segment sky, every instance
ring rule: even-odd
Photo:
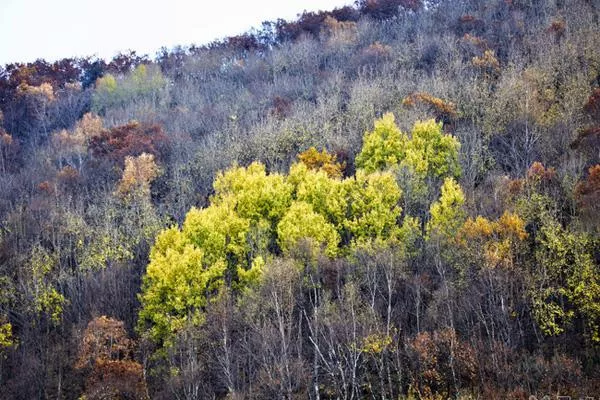
[[[95,55],[108,60],[118,53],[134,50],[139,54],[149,54],[152,58],[161,47],[171,48],[177,45],[205,44],[217,39],[242,33],[253,27],[260,27],[262,22],[279,18],[290,20],[303,11],[330,10],[334,8],[353,4],[351,0],[194,0],[0,0],[0,65],[13,62],[30,62],[40,58],[53,61],[63,58]]]

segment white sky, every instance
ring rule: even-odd
[[[263,21],[281,18],[290,20],[303,11],[327,10],[353,4],[351,0],[157,0],[0,0],[0,65],[12,62],[29,62],[39,58],[54,61],[61,58],[94,55],[108,60],[121,51],[134,50],[140,55],[145,53],[152,57],[162,45],[170,48],[176,45],[205,44],[213,40],[242,33],[253,27],[259,27]]]

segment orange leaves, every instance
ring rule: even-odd
[[[525,222],[516,214],[507,211],[496,221],[490,221],[483,217],[479,216],[474,220],[470,218],[466,221],[457,235],[458,244],[472,253],[472,256],[477,257],[483,256],[484,265],[488,268],[504,268],[508,269],[512,268],[520,245],[528,236],[525,230]]]
[[[499,236],[502,237],[512,238],[520,241],[524,240],[529,236],[525,230],[525,225],[523,220],[516,214],[508,212],[505,212],[498,220],[496,224],[496,231]]]
[[[442,99],[434,96],[428,93],[420,92],[415,92],[404,98],[402,104],[407,107],[413,107],[418,104],[422,104],[430,107],[437,120],[442,120],[446,122],[450,121],[456,118],[458,114],[454,103]]]
[[[328,33],[331,44],[339,45],[342,44],[354,43],[357,39],[358,35],[357,24],[353,21],[339,21],[333,17],[327,16],[324,21],[325,27]]]
[[[474,349],[467,343],[461,340],[453,329],[448,328],[431,333],[424,331],[408,342],[408,350],[415,368],[411,368],[411,385],[420,394],[419,398],[438,398],[433,395],[446,395],[439,398],[450,396],[451,386],[458,383],[467,386],[475,381],[477,368]]]
[[[321,153],[314,147],[312,147],[298,155],[299,161],[306,165],[309,168],[313,170],[323,170],[331,178],[341,178],[343,171],[345,168],[345,163],[341,163],[337,162],[337,157],[333,154],[329,154],[324,148]]]
[[[556,178],[556,171],[553,167],[545,168],[541,162],[535,161],[531,166],[527,172],[527,179],[532,180],[536,182],[551,181]]]
[[[89,399],[121,398],[142,399],[147,399],[147,394],[142,365],[132,359],[134,343],[128,336],[123,322],[104,316],[91,320],[84,332],[79,349],[79,355],[75,367],[81,370],[88,370],[84,398]]]
[[[501,69],[500,64],[493,50],[487,49],[489,50],[485,50],[482,56],[476,56],[472,58],[472,64],[476,67],[482,70],[487,76],[494,77],[498,75]]]
[[[132,341],[129,339],[123,322],[104,316],[96,318],[89,322],[83,334],[82,342],[80,344],[78,360],[76,366],[81,368],[94,363],[98,360],[100,361],[130,359],[132,351]]]

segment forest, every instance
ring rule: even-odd
[[[357,0],[354,5],[329,11],[305,12],[292,21],[267,21],[258,29],[207,44],[161,49],[153,58],[131,51],[107,60],[92,57],[8,64],[0,68],[0,399],[17,399],[516,399],[600,396],[600,2],[592,0]]]

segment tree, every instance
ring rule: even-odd
[[[134,344],[125,331],[123,322],[104,316],[96,318],[89,322],[84,332],[79,348],[79,353],[76,368],[85,372],[86,378],[84,398],[92,400],[108,399],[115,400],[125,398],[129,399],[144,400],[149,398],[144,377],[142,365],[133,360],[133,351]]]
[[[381,119],[375,121],[375,126],[374,130],[365,134],[361,151],[357,156],[355,160],[357,167],[361,168],[368,172],[372,172],[398,166],[402,160],[406,157],[406,147],[408,140],[407,136],[401,132],[395,123],[394,115],[390,113],[386,113]]]
[[[292,249],[296,246],[301,239],[305,239],[310,241],[314,247],[319,248],[323,246],[327,255],[332,257],[337,255],[340,238],[334,226],[330,223],[321,215],[316,213],[308,203],[300,201],[295,201],[291,206],[277,226],[278,240],[281,248],[284,254],[289,254]]]
[[[138,322],[138,330],[146,335],[156,343],[167,346],[172,343],[174,333],[183,328],[188,320],[195,324],[202,322],[201,309],[207,305],[209,296],[223,284],[223,278],[226,268],[225,262],[221,259],[212,263],[208,263],[202,250],[186,242],[182,235],[175,227],[161,233],[157,239],[157,244],[152,250],[149,263],[143,281],[142,292],[139,298],[141,305]]]
[[[344,221],[344,226],[349,233],[352,244],[360,246],[372,243],[395,242],[399,237],[399,229],[398,224],[402,209],[399,204],[402,193],[392,173],[388,172],[376,172],[369,175],[360,169],[354,178],[349,178],[344,181],[348,198],[348,213]]]
[[[463,208],[465,201],[465,197],[460,185],[452,178],[450,177],[445,179],[441,189],[441,194],[439,200],[433,203],[430,208],[430,219],[427,223],[426,228],[426,237],[430,240],[440,240],[443,242],[452,242],[465,219],[465,212]]]
[[[159,68],[155,66],[148,66],[144,64],[140,64],[131,72],[122,76],[116,76],[110,73],[105,74],[96,81],[96,88],[92,97],[92,111],[103,116],[108,110],[124,106],[131,101],[149,100],[153,103],[157,102],[159,95],[166,85],[167,82]]]
[[[136,192],[144,196],[150,196],[150,184],[157,176],[159,171],[152,154],[143,153],[137,157],[127,156],[125,158],[125,166],[122,177],[117,186],[117,193],[121,196],[125,197]]]

